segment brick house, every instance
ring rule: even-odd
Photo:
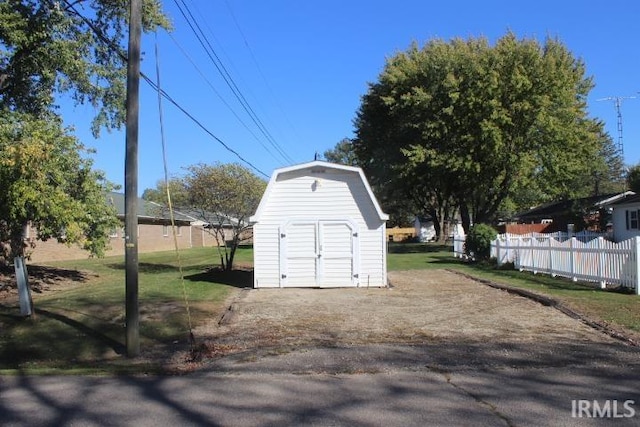
[[[138,249],[139,253],[175,250],[170,216],[167,208],[159,204],[141,199],[138,199]],[[216,247],[217,243],[211,230],[211,226],[191,215],[174,210],[174,216],[178,246],[181,249],[197,247]],[[37,240],[37,231],[29,227],[26,235],[26,239],[35,239],[36,247],[32,250],[30,258],[31,262],[38,263],[63,260],[83,259],[89,257],[89,253],[77,245],[68,245],[60,243],[54,238],[44,242]],[[122,226],[112,231],[110,238],[110,248],[106,251],[105,256],[124,255],[124,213],[125,199],[122,193],[111,192],[107,196],[108,200],[116,209],[118,218],[122,221]],[[223,230],[231,237],[230,225],[228,230]]]

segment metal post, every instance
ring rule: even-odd
[[[137,215],[138,195],[138,123],[139,101],[140,50],[141,28],[141,0],[130,0],[130,9],[129,38],[128,52],[127,83],[126,122],[125,190],[125,226],[126,316],[126,345],[128,357],[137,357],[140,352],[139,326],[138,289],[138,220]]]

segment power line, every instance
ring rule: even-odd
[[[228,151],[235,155],[241,161],[268,179],[269,176],[250,162],[244,158],[213,133],[169,95],[166,91],[162,90],[148,77],[144,73],[140,72],[140,76],[155,90],[162,94],[162,96],[170,102],[209,135],[213,138]],[[84,22],[86,23],[96,36],[112,50],[126,63],[128,62],[127,54],[125,55],[117,44],[104,35],[95,25],[77,10],[74,5],[68,0],[63,0],[69,7],[65,10],[70,10]]]
[[[242,119],[233,108],[222,96],[217,90],[198,66],[184,49],[180,45],[174,37],[170,33],[169,36],[174,43],[196,70],[207,84],[218,97],[223,104],[227,107],[240,123],[252,136],[274,159],[276,158],[269,148],[262,142],[254,132]]]
[[[174,2],[187,22],[192,31],[227,85],[230,89],[240,104],[259,130],[282,157],[286,161],[292,162],[290,157],[286,154],[278,144],[257,115],[239,88],[221,60],[187,5],[184,0],[180,0],[184,7],[184,11],[178,2],[178,0],[174,0]]]
[[[241,36],[253,62],[257,70],[270,93],[276,105],[282,114],[288,124],[294,132],[296,136],[298,135],[297,131],[285,111],[281,105],[278,101],[276,96],[260,66],[248,41],[238,21],[228,0],[225,0],[225,4],[228,10],[237,29]]]
[[[223,146],[226,150],[230,152],[243,162],[265,177],[269,178],[269,176],[243,157],[236,151],[229,146],[222,140],[214,134],[184,108],[161,88],[158,88],[156,84],[148,77],[143,73],[141,73],[141,77],[155,90],[160,92],[165,99],[166,99],[182,112],[203,130]]]
[[[200,44],[215,67],[242,107],[259,130],[276,151],[282,156],[285,161],[293,163],[292,160],[278,144],[257,115],[243,94],[226,68],[197,21],[193,15],[189,7],[184,0],[173,0],[176,5]]]

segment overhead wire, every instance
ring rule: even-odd
[[[271,145],[282,157],[287,162],[292,163],[294,162],[276,141],[255,112],[230,74],[198,22],[191,11],[185,0],[174,0],[175,4],[207,55],[220,75],[249,117]]]
[[[177,102],[168,94],[162,89],[158,87],[151,79],[141,72],[141,77],[155,90],[160,92],[164,98],[170,102],[184,114],[188,117],[205,132],[213,138],[219,143],[228,151],[235,155],[239,159],[260,174],[267,178],[270,176],[268,175],[242,156],[235,150],[233,149],[222,140],[214,134],[197,119]]]
[[[152,88],[158,92],[197,125],[206,133],[219,143],[225,149],[236,156],[241,161],[264,177],[269,178],[269,175],[258,168],[233,149],[221,139],[214,134],[190,113],[176,101],[165,91],[161,89],[147,76],[141,71],[140,75]],[[88,25],[95,35],[121,58],[124,62],[128,62],[128,58],[116,43],[103,34],[101,30],[95,27],[96,26],[75,8],[75,3],[72,3],[68,0],[62,0],[69,6],[65,9],[72,12]]]
[[[211,89],[217,95],[220,100],[229,110],[240,123],[252,136],[275,160],[275,156],[273,153],[258,137],[255,133],[242,119],[228,102],[224,98],[206,76],[187,52],[182,47],[174,37],[170,34],[168,34],[170,38],[182,53],[192,65]]]
[[[299,138],[297,130],[289,118],[281,104],[279,103],[274,91],[268,81],[244,33],[228,0],[224,0],[225,4],[234,23],[247,49],[254,64],[266,87],[268,89],[275,104],[282,114],[285,120],[293,131],[295,135]]]
[[[300,139],[295,128],[282,107],[278,102],[275,94],[259,64],[239,23],[228,2],[226,2],[228,11],[243,42],[245,47],[249,53],[251,59],[257,70],[275,105],[279,110],[286,122],[294,132],[299,141]],[[201,21],[203,26],[216,44],[227,62],[236,75],[242,76],[241,72],[234,66],[233,60],[226,52],[223,43],[219,40],[209,24],[209,20],[198,7],[198,3],[192,0],[192,6]],[[285,151],[288,158],[292,164],[293,161],[287,152]],[[277,130],[279,130],[277,124],[274,124]],[[258,101],[256,106],[261,107]],[[269,114],[265,114],[268,119]],[[274,142],[277,143],[274,138]],[[263,109],[259,108],[264,112]]]

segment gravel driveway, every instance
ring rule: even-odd
[[[239,291],[222,321],[213,323],[196,331],[196,336],[205,337],[211,350],[219,355],[268,348],[275,352],[304,347],[325,347],[358,346],[376,344],[478,344],[494,342],[521,344],[562,344],[611,343],[615,340],[554,309],[444,270],[389,272],[390,288],[350,289],[252,289]]]

